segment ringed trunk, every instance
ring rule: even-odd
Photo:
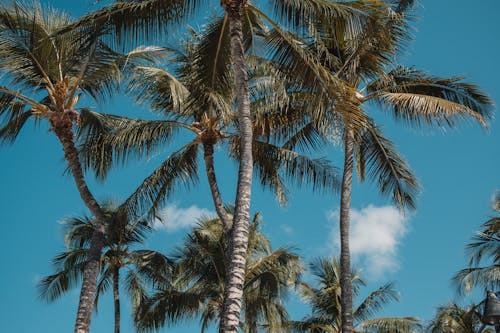
[[[340,257],[341,275],[340,279],[341,287],[341,309],[342,333],[353,333],[353,319],[352,310],[353,306],[352,299],[352,283],[350,259],[349,234],[350,224],[350,210],[352,185],[354,150],[354,133],[352,129],[348,128],[345,135],[345,156],[343,176],[341,192],[340,221],[340,244],[341,252]]]
[[[240,159],[233,225],[229,240],[228,253],[229,260],[226,277],[222,310],[219,329],[219,333],[237,333],[239,328],[245,273],[248,238],[249,213],[250,205],[252,176],[253,172],[252,141],[252,121],[250,111],[250,99],[243,44],[242,21],[244,6],[244,1],[238,0],[228,0],[226,4],[226,9],[229,15],[231,52],[231,58],[235,76],[239,128],[240,134]]]
[[[114,332],[116,333],[120,333],[120,306],[119,285],[119,268],[120,267],[116,266],[113,269],[113,285],[114,307]]]
[[[224,230],[229,239],[232,226],[232,221],[225,209],[219,189],[216,177],[213,157],[214,151],[214,145],[211,143],[203,143],[205,165],[206,173],[214,204],[217,213],[223,224]]]
[[[104,243],[104,216],[99,205],[88,188],[83,173],[77,150],[74,143],[74,135],[72,129],[72,120],[66,121],[57,121],[51,122],[54,131],[63,146],[64,154],[67,161],[81,197],[85,204],[96,219],[97,223],[95,230],[92,236],[87,262],[85,268],[74,332],[77,333],[86,333],[90,331],[91,317],[93,308],[96,289],[97,276],[100,268],[100,261],[102,250]]]

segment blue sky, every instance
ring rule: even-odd
[[[395,281],[401,294],[401,302],[388,307],[383,314],[390,316],[416,316],[423,319],[431,318],[435,307],[457,297],[449,278],[466,265],[464,246],[482,222],[491,216],[490,200],[493,193],[500,188],[500,124],[494,120],[487,132],[472,124],[466,124],[455,130],[418,130],[395,123],[383,111],[373,110],[377,120],[414,169],[423,187],[416,212],[402,216],[392,209],[387,199],[380,197],[374,185],[354,183],[352,237],[354,259],[369,281],[368,290],[372,290],[388,281]],[[63,175],[65,166],[60,145],[44,126],[37,128],[28,124],[15,145],[0,147],[0,204],[2,231],[0,235],[0,257],[2,262],[0,312],[0,330],[7,332],[68,332],[72,330],[78,299],[77,291],[68,294],[55,303],[47,305],[37,299],[36,283],[40,277],[51,273],[50,259],[57,253],[64,250],[63,236],[59,220],[86,212],[71,178]],[[500,7],[498,0],[484,0],[474,3],[463,0],[420,1],[414,26],[415,39],[402,59],[403,63],[442,76],[464,75],[487,91],[496,102],[500,100],[499,84],[500,70],[496,59],[500,49],[500,22],[497,17]],[[263,228],[276,246],[293,245],[306,258],[337,254],[336,240],[338,197],[294,188],[289,206],[280,208],[270,193],[261,191],[256,183],[253,190],[252,210],[262,212],[264,219]],[[189,227],[200,214],[209,214],[213,210],[208,187],[201,176],[199,185],[189,191],[179,190],[166,207],[167,226],[161,228],[148,240],[147,247],[168,253],[180,243]],[[104,184],[89,179],[90,187],[98,198],[114,197],[121,200],[134,190],[137,185],[161,160],[161,155],[148,161],[131,162],[125,169],[116,170]],[[235,167],[219,154],[215,158],[225,202],[234,200]],[[112,298],[103,296],[98,316],[93,319],[93,332],[109,332],[112,328]],[[128,99],[120,97],[104,106],[95,106],[98,110],[132,116],[145,116],[145,112],[132,105]],[[88,1],[59,1],[50,1],[55,7],[64,8],[76,16],[88,10]],[[290,312],[295,319],[301,317],[309,310],[293,298],[290,302]],[[127,304],[123,310],[123,332],[133,332]],[[336,165],[341,166],[343,157],[336,148],[325,151]],[[198,331],[197,323],[193,322],[168,330],[174,332]]]

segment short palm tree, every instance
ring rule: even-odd
[[[469,256],[469,267],[458,272],[453,279],[457,285],[460,293],[470,293],[474,287],[482,287],[487,289],[496,290],[500,289],[500,209],[496,209],[496,205],[498,201],[494,201],[493,206],[495,211],[494,216],[482,225],[480,229],[473,238],[473,242],[467,245],[466,251]]]
[[[56,32],[73,22],[69,16],[62,12],[43,7],[36,1],[29,5],[14,1],[0,4],[0,70],[7,85],[0,87],[0,139],[2,143],[13,143],[28,120],[47,121],[51,132],[55,134],[62,145],[64,155],[82,200],[98,221],[93,236],[84,277],[77,319],[78,322],[90,322],[91,312],[104,237],[104,216],[97,202],[89,190],[83,174],[74,139],[74,127],[80,123],[80,112],[84,109],[78,105],[81,96],[86,95],[97,100],[102,100],[113,92],[121,76],[121,70],[125,64],[133,64],[137,59],[148,58],[160,51],[155,48],[139,48],[127,54],[121,54],[114,51],[101,40],[102,34],[73,31],[64,35],[57,35]]]
[[[322,258],[310,263],[310,270],[314,279],[311,284],[301,283],[300,288],[302,297],[312,308],[312,314],[300,321],[289,321],[285,326],[292,332],[322,333],[327,332],[343,333],[342,321],[341,280],[341,269],[339,260],[335,258]],[[353,312],[353,332],[399,332],[404,333],[417,332],[421,329],[417,318],[405,317],[373,318],[376,312],[381,310],[389,302],[398,300],[398,294],[394,289],[393,284],[388,283],[368,295]],[[357,272],[351,272],[353,291],[354,296],[359,293],[360,287],[365,286],[365,282]]]
[[[108,202],[101,205],[105,219],[105,229],[104,250],[101,256],[101,266],[95,299],[95,310],[101,294],[105,293],[112,286],[114,301],[114,333],[120,333],[120,283],[123,283],[132,303],[134,310],[146,296],[147,290],[153,285],[161,283],[170,276],[172,269],[172,261],[157,251],[132,249],[143,242],[147,234],[152,231],[151,223],[145,220],[130,221],[126,212],[120,207]],[[53,275],[43,278],[39,284],[41,298],[48,301],[53,301],[60,297],[71,289],[77,286],[83,277],[85,264],[89,253],[91,239],[97,226],[96,219],[86,216],[67,219],[64,222],[66,233],[66,243],[68,250],[56,256],[53,261],[56,271]]]
[[[427,326],[426,331],[430,333],[477,333],[482,324],[481,321],[481,314],[479,313],[477,305],[471,305],[467,307],[462,307],[456,303],[452,303],[438,308],[435,316]],[[487,330],[482,332],[488,332]]]
[[[174,284],[160,290],[143,303],[136,315],[137,324],[140,329],[147,330],[173,323],[181,318],[200,317],[202,333],[212,323],[216,323],[221,320],[223,308],[223,297],[228,260],[227,255],[228,240],[222,224],[219,219],[201,221],[187,237],[183,245],[179,247],[174,257],[177,264],[176,277]],[[283,302],[286,298],[289,289],[298,279],[302,270],[299,257],[287,248],[272,250],[270,242],[259,229],[261,222],[258,212],[251,221],[249,233],[248,259],[245,270],[245,281],[243,285],[242,318],[241,326],[244,332],[256,333],[259,326],[264,325],[271,332],[281,332],[281,323],[287,321],[288,317]],[[228,214],[232,215],[231,209]]]

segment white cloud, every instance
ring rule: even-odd
[[[176,203],[165,206],[158,214],[161,220],[155,220],[155,229],[163,229],[169,232],[174,232],[183,229],[189,228],[197,224],[201,218],[211,218],[215,216],[215,213],[205,208],[201,208],[195,205],[185,208],[178,207]]]
[[[387,206],[377,207],[372,204],[360,210],[352,209],[351,214],[350,245],[351,254],[353,261],[358,268],[362,268],[368,275],[372,279],[378,279],[385,273],[395,272],[399,269],[398,252],[398,247],[401,241],[408,231],[408,216],[403,215],[399,210],[392,206]],[[338,225],[339,215],[339,210],[328,212],[328,219],[335,222],[330,239],[334,246],[335,250],[338,251],[340,244]]]
[[[281,227],[280,228],[283,233],[287,235],[291,235],[294,233],[294,229],[291,226],[283,224],[279,226]]]

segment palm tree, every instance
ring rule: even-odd
[[[480,229],[473,238],[473,242],[466,245],[466,251],[469,257],[469,267],[459,271],[453,278],[458,287],[459,293],[470,293],[474,287],[480,286],[486,289],[497,290],[500,288],[500,230],[500,209],[496,209],[496,203],[499,202],[495,200],[492,207],[495,211],[495,215],[483,224]],[[486,260],[487,265],[481,266]]]
[[[340,231],[342,279],[342,331],[352,333],[352,295],[349,242],[350,208],[353,172],[356,166],[358,178],[363,181],[368,172],[369,179],[377,182],[381,193],[390,195],[394,203],[402,209],[415,207],[415,197],[418,191],[418,183],[408,164],[396,151],[393,143],[383,135],[380,129],[368,115],[367,105],[383,107],[392,111],[396,119],[418,127],[424,125],[453,126],[460,120],[472,119],[485,126],[491,114],[492,100],[475,85],[464,82],[459,77],[441,78],[429,75],[414,68],[408,68],[395,64],[394,60],[402,46],[408,40],[406,10],[410,9],[411,1],[385,7],[387,11],[370,16],[360,33],[343,35],[325,34],[321,25],[310,39],[301,42],[306,48],[313,51],[322,62],[322,71],[330,73],[347,86],[342,96],[333,95],[334,101],[322,107],[318,107],[319,115],[310,124],[318,128],[317,133],[324,133],[326,128],[340,124],[343,128],[344,164],[340,208]],[[295,49],[288,46],[281,48],[275,55],[276,60],[289,66],[280,68],[287,73],[297,71],[298,63],[289,56]],[[293,93],[313,105],[317,99],[314,85]],[[341,117],[332,116],[340,111]],[[360,115],[365,121],[359,121]]]
[[[172,266],[172,261],[160,253],[152,250],[134,250],[133,247],[144,242],[146,234],[152,231],[151,223],[145,220],[135,221],[130,221],[127,214],[122,207],[118,207],[111,202],[101,204],[105,219],[105,229],[104,250],[100,258],[101,264],[100,275],[94,302],[96,311],[99,297],[112,286],[114,301],[114,333],[120,333],[120,281],[123,280],[127,292],[135,310],[145,297],[149,286],[161,283],[171,274]],[[56,256],[53,261],[56,273],[42,279],[39,285],[40,297],[50,302],[54,301],[73,288],[77,286],[83,277],[85,264],[89,253],[91,240],[97,226],[97,219],[86,216],[66,219],[64,223],[66,231],[66,242],[68,250]]]
[[[202,220],[186,238],[184,244],[178,248],[174,256],[177,266],[174,284],[160,290],[143,303],[136,315],[137,325],[142,330],[156,329],[183,318],[200,317],[202,333],[211,324],[222,320],[223,298],[228,261],[227,255],[228,239],[220,219]],[[265,325],[270,332],[281,332],[281,325],[288,317],[283,302],[290,286],[296,282],[302,270],[299,257],[286,248],[272,250],[270,242],[259,229],[261,224],[260,216],[257,212],[251,221],[249,231],[248,259],[246,263],[242,305],[242,320],[241,327],[244,332],[256,333],[259,325]],[[228,214],[232,215],[233,210],[229,210]]]
[[[133,64],[137,59],[150,58],[161,50],[154,48],[139,48],[127,54],[121,54],[114,51],[101,40],[102,34],[85,32],[76,30],[64,35],[53,35],[73,21],[66,13],[42,7],[37,1],[30,5],[14,2],[0,5],[0,70],[8,85],[0,87],[0,115],[3,121],[0,130],[1,143],[13,143],[29,119],[48,121],[51,130],[62,144],[64,155],[81,197],[86,206],[96,218],[97,222],[87,258],[88,260],[84,275],[77,320],[79,328],[82,322],[90,323],[91,312],[104,237],[104,216],[97,202],[86,184],[74,139],[74,126],[78,124],[82,108],[77,106],[82,94],[101,101],[113,91],[121,76],[120,70],[126,64]]]
[[[217,19],[201,34],[195,33],[196,42],[185,42],[181,49],[171,49],[172,58],[168,61],[177,64],[173,72],[163,68],[142,66],[135,69],[135,74],[129,85],[129,90],[139,103],[148,105],[167,120],[144,120],[99,114],[92,112],[85,112],[84,142],[81,148],[81,155],[85,164],[93,169],[98,177],[104,178],[114,163],[124,161],[133,155],[148,156],[171,139],[178,130],[189,131],[195,138],[170,155],[138,188],[125,204],[135,215],[154,214],[159,206],[172,192],[178,184],[190,185],[197,181],[198,162],[197,153],[202,147],[206,174],[216,210],[228,236],[232,227],[232,220],[227,213],[217,181],[214,160],[214,149],[220,145],[226,146],[229,157],[241,160],[237,119],[231,103],[234,93],[229,79],[231,75],[229,57],[224,57],[216,64],[210,61],[217,57],[217,53],[227,54],[229,50],[214,50],[214,40],[223,40],[229,37],[223,19]],[[251,58],[251,83],[253,119],[253,158],[256,171],[263,186],[270,187],[281,203],[287,200],[286,180],[294,181],[299,185],[306,182],[319,189],[335,189],[339,183],[336,169],[327,160],[311,158],[305,154],[310,146],[315,147],[315,142],[309,137],[310,143],[303,141],[299,120],[292,123],[292,117],[299,119],[298,111],[283,113],[275,112],[275,108],[287,97],[280,91],[286,90],[279,78],[273,77],[273,68],[262,60]],[[255,37],[248,33],[245,40]]]
[[[445,306],[438,307],[435,317],[428,325],[426,329],[428,333],[473,333],[480,332],[479,328],[481,327],[481,316],[478,310],[478,305],[471,305],[467,307],[462,307],[453,302]],[[487,330],[485,332],[492,332]]]
[[[333,332],[338,333],[343,332],[342,307],[341,264],[337,258],[320,258],[310,264],[310,270],[314,279],[313,284],[301,283],[300,288],[302,298],[312,306],[312,314],[300,321],[290,321],[285,326],[293,332],[303,332],[314,333]],[[388,283],[370,293],[359,305],[353,313],[354,332],[416,332],[420,330],[420,324],[416,318],[406,317],[372,318],[376,312],[381,310],[389,302],[398,300],[398,295],[392,283]],[[366,284],[357,271],[351,272],[353,294],[357,296],[361,288]]]
[[[322,79],[320,90],[336,92],[339,81],[330,75],[325,82],[323,70],[318,71],[317,64],[304,54],[290,34],[284,32],[268,15],[245,0],[224,0],[219,3],[225,11],[224,23],[229,25],[231,63],[234,70],[235,93],[238,111],[238,129],[240,133],[240,166],[236,194],[235,216],[228,250],[231,257],[224,305],[224,314],[220,327],[220,332],[237,332],[241,304],[244,258],[246,252],[252,177],[253,172],[252,153],[252,119],[250,111],[250,93],[245,59],[243,26],[249,16],[257,16],[270,23],[277,41],[286,44],[290,43],[295,52],[305,63],[307,70],[302,69],[300,73]],[[76,29],[90,30],[112,29],[120,39],[127,37],[138,39],[167,32],[174,24],[178,23],[201,7],[207,2],[170,0],[139,0],[137,1],[117,1],[113,4],[86,16],[65,30]],[[338,31],[346,33],[355,30],[373,8],[378,6],[376,1],[335,2],[312,0],[303,1],[287,0],[279,0],[271,3],[277,16],[295,29],[303,29],[320,16]],[[221,40],[215,45],[221,45]]]

